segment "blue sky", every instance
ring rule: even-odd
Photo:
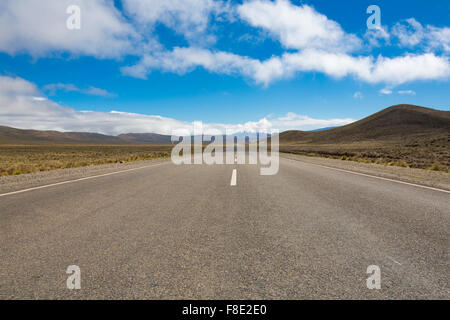
[[[344,124],[371,114],[391,105],[407,103],[449,110],[450,3],[443,1],[370,1],[358,0],[342,1],[320,0],[311,1],[265,0],[236,1],[194,0],[165,1],[141,0],[104,1],[100,0],[44,0],[4,0],[0,5],[0,113],[0,124],[24,128],[88,131],[116,134],[126,132],[153,132],[169,134],[174,128],[187,126],[193,121],[203,121],[209,128],[254,131],[270,128],[279,130],[296,129],[306,130]],[[67,29],[67,7],[74,4],[80,8],[81,30]],[[368,30],[366,8],[374,4],[381,8],[381,27]]]

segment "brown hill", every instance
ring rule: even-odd
[[[442,111],[411,105],[397,105],[385,109],[368,117],[345,126],[323,131],[312,132],[296,131],[287,131],[280,134],[280,143],[343,143],[374,140],[379,141],[404,139],[408,140],[416,136],[450,134],[450,111]]]
[[[26,130],[18,129],[4,126],[0,126],[0,144],[112,144],[120,142],[119,138],[95,133],[60,132],[56,131]]]
[[[81,132],[64,132],[52,131],[26,130],[18,129],[4,126],[0,126],[0,144],[94,144],[98,145],[119,144],[170,144],[170,136],[161,135],[149,133],[143,134],[125,134],[117,136],[112,136],[95,133]]]
[[[328,130],[315,132],[287,131],[280,134],[280,151],[285,152],[309,155],[314,155],[368,162],[423,168],[429,168],[446,171],[450,170],[450,111],[442,111],[411,105],[396,105],[388,108],[363,119],[348,125]]]

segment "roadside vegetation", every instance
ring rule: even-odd
[[[343,160],[403,167],[426,169],[436,171],[450,172],[450,147],[449,149],[450,138],[446,136],[432,139],[423,139],[405,144],[395,143],[391,141],[381,142],[363,142],[344,144],[331,144],[303,145],[299,144],[293,145],[280,145],[281,152],[311,156],[323,157]]]
[[[112,163],[118,163],[165,158],[170,157],[171,150],[173,146],[169,145],[29,145],[0,145],[0,176],[11,175],[16,175],[56,169],[71,168]]]

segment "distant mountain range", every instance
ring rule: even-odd
[[[171,136],[167,135],[163,135],[152,133],[130,133],[126,134],[122,134],[118,136],[122,143],[143,144],[171,144]]]
[[[42,131],[38,130],[23,130],[4,126],[0,126],[0,144],[171,144],[171,136],[151,133],[136,133],[122,134],[118,136],[112,136],[95,133],[75,132]]]
[[[439,135],[450,134],[450,112],[410,105],[399,105],[390,107],[368,117],[345,126],[339,127],[324,128],[311,131],[303,131],[293,130],[280,133],[280,143],[295,143],[345,143],[357,141],[398,139],[402,137]],[[24,130],[4,126],[0,126],[0,144],[171,144],[171,136],[152,133],[131,133],[112,136],[95,133],[79,132],[67,132],[32,130]]]

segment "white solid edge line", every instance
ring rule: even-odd
[[[304,163],[325,168],[343,172],[350,173],[356,175],[364,176],[392,182],[408,185],[427,189],[446,193],[450,193],[450,191],[443,189],[436,188],[422,185],[411,183],[406,182],[398,180],[381,177],[373,175],[356,172],[343,169],[336,168],[323,165],[306,162],[304,161],[285,158],[291,161],[301,162]]]
[[[72,180],[64,181],[56,183],[40,186],[30,188],[11,192],[0,194],[0,197],[2,197],[10,195],[18,194],[30,191],[46,188],[54,186],[62,185],[75,182],[86,180],[113,175],[125,172],[133,171],[146,168],[153,167],[161,165],[171,163],[169,162],[163,162],[165,163],[160,163],[142,167],[128,169],[109,173],[86,177]]]
[[[232,186],[236,186],[237,182],[237,170],[235,169],[233,169],[231,180],[230,185]]]

